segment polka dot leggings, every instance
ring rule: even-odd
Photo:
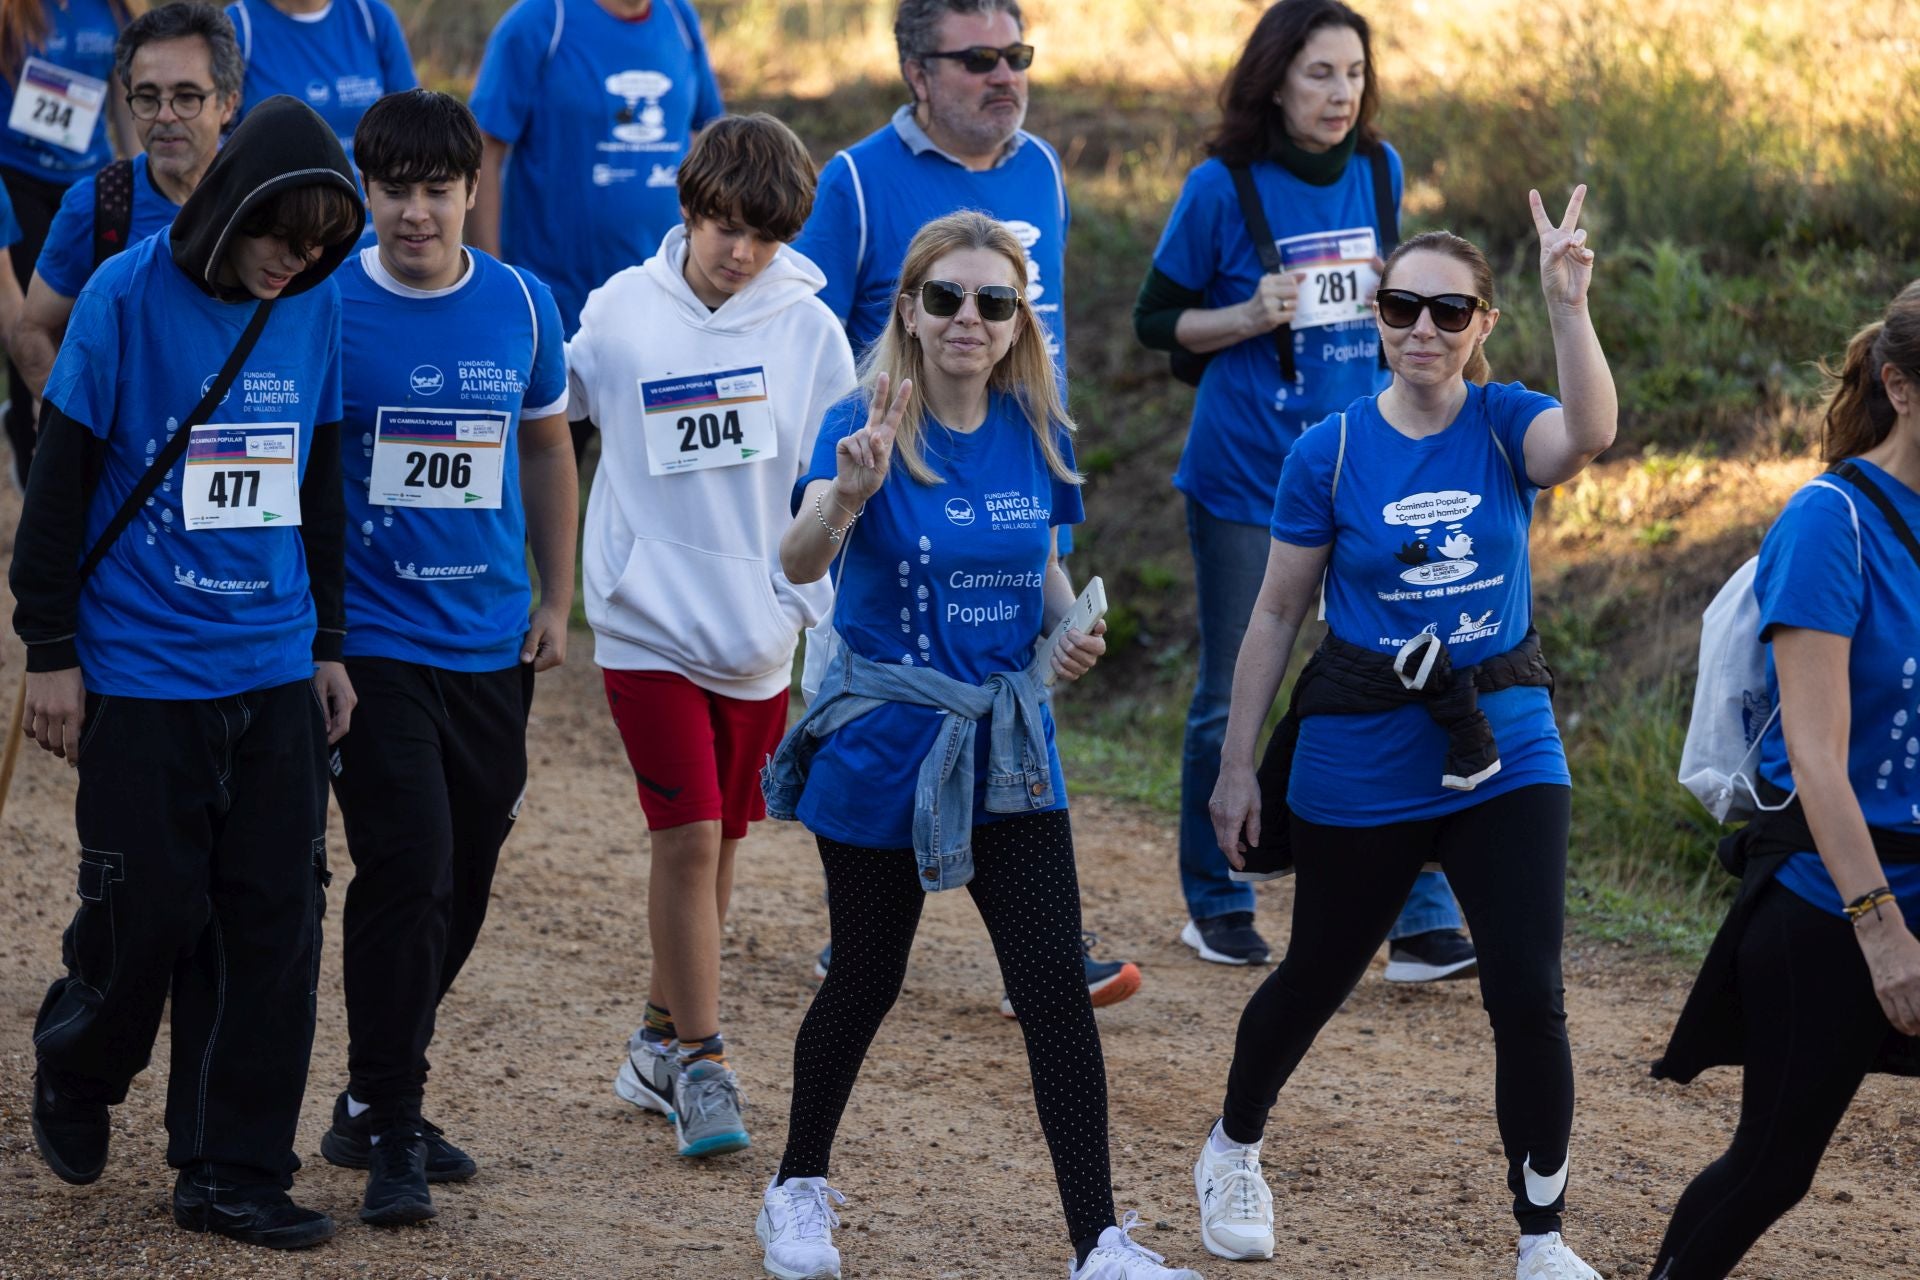
[[[1101,1045],[1085,983],[1078,888],[1069,815],[1063,810],[1012,817],[973,828],[974,877],[967,887],[990,935],[1026,1043],[1036,1106],[1054,1166],[1071,1241],[1081,1241],[1115,1223],[1109,1160],[1106,1080]],[[788,1142],[778,1178],[827,1176],[834,1135],[867,1051],[900,990],[925,896],[911,849],[862,848],[818,837],[827,882],[833,952],[829,971],[800,1028],[796,1043]]]

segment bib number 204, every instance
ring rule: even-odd
[[[682,416],[675,424],[683,432],[679,450],[683,453],[697,452],[701,448],[711,449],[720,447],[722,443],[742,444],[744,437],[737,410],[727,410],[724,414],[706,413]]]
[[[256,469],[244,470],[216,470],[211,473],[207,498],[212,506],[225,509],[257,508],[261,473]]]
[[[409,470],[404,481],[405,486],[414,488],[427,487],[438,489],[449,487],[466,488],[472,481],[472,456],[463,452],[458,453],[411,451],[405,455]]]
[[[1360,289],[1357,272],[1351,271],[1330,271],[1319,276],[1319,304],[1323,306],[1340,304],[1350,301],[1359,301]]]

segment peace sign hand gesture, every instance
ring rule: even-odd
[[[1531,189],[1529,196],[1533,220],[1540,242],[1540,265],[1543,291],[1549,305],[1570,310],[1585,308],[1595,254],[1586,246],[1587,230],[1576,227],[1588,190],[1583,183],[1574,189],[1562,218],[1557,226],[1549,219],[1540,192]]]
[[[834,484],[835,500],[852,513],[857,513],[868,499],[879,490],[887,476],[898,427],[904,415],[913,387],[911,379],[904,379],[889,403],[889,375],[883,372],[877,378],[867,424],[838,441],[835,449],[837,472]]]

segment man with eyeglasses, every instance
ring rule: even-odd
[[[961,209],[982,210],[1005,222],[1027,252],[1028,307],[1046,330],[1047,345],[1065,384],[1064,248],[1070,217],[1060,158],[1048,143],[1023,128],[1028,102],[1028,76],[1036,50],[1023,41],[1024,21],[1018,0],[900,0],[894,27],[901,72],[912,98],[879,130],[834,156],[822,170],[814,209],[794,247],[822,270],[828,282],[818,295],[843,322],[856,354],[864,353],[884,330],[895,302],[899,270],[909,242],[924,224]],[[1087,982],[1096,1007],[1117,1003],[1138,991],[1141,974],[1132,963],[1097,960],[1086,956]],[[815,975],[823,976],[832,959],[830,944],[820,955]],[[1071,551],[1070,529],[1060,529],[1060,555]],[[1002,1015],[1013,1017],[1011,1002],[1002,999]]]
[[[212,162],[239,103],[244,70],[230,22],[216,7],[205,3],[175,3],[156,8],[129,24],[117,39],[114,65],[134,120],[141,153],[71,185],[53,219],[28,288],[24,310],[8,341],[13,361],[36,396],[42,391],[80,291],[100,263],[132,244],[167,229]]]

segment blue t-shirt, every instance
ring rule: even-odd
[[[495,671],[516,665],[531,605],[518,447],[521,416],[544,417],[564,410],[567,397],[566,363],[558,313],[550,293],[538,280],[473,249],[467,276],[445,292],[427,293],[408,289],[384,270],[376,247],[363,250],[338,272],[343,309],[344,401],[342,456],[347,516],[347,656],[388,658],[460,671]],[[468,444],[466,473],[499,467],[498,507],[378,506],[370,496],[377,432],[383,429],[404,471],[423,495],[433,492],[435,456],[462,457],[447,449],[407,449],[409,440]]]
[[[1292,331],[1297,383],[1283,387],[1273,335],[1265,333],[1214,353],[1202,377],[1174,486],[1218,519],[1263,526],[1271,516],[1273,492],[1290,447],[1307,427],[1388,385],[1388,375],[1380,368],[1377,327],[1369,317]],[[1177,285],[1203,293],[1206,308],[1231,306],[1252,298],[1263,272],[1226,165],[1210,158],[1190,173],[1153,256],[1153,267]],[[1371,158],[1355,156],[1337,182],[1327,186],[1311,185],[1272,162],[1254,163],[1251,171],[1273,234],[1282,243],[1297,237],[1363,237],[1371,233],[1377,250],[1389,229],[1377,227]],[[1404,184],[1398,153],[1383,143],[1397,210]]]
[[[667,231],[680,222],[677,171],[693,133],[724,111],[697,17],[689,0],[659,0],[643,20],[623,21],[592,0],[521,0],[501,18],[489,40],[470,103],[482,130],[513,147],[503,180],[501,246],[505,260],[532,268],[552,289],[569,336],[577,329],[586,296],[615,273],[651,258]]]
[[[929,417],[923,455],[944,483],[926,486],[913,480],[898,460],[847,541],[834,613],[836,631],[851,651],[877,662],[925,665],[968,684],[1027,666],[1043,627],[1043,585],[1053,529],[1084,519],[1079,489],[1050,475],[1040,443],[1016,401],[995,393],[982,426],[969,434],[952,433]],[[915,782],[919,767],[940,732],[942,712],[911,704],[889,704],[868,714],[822,742],[795,815],[812,831],[844,843],[888,849],[911,845]],[[795,487],[795,502],[812,480],[834,478],[836,443],[865,424],[868,405],[856,394],[827,411],[808,470]],[[984,809],[990,727],[983,722],[976,733],[976,824],[1005,818]],[[1050,711],[1044,712],[1056,809],[1067,804]],[[1059,450],[1072,466],[1071,439],[1059,433]]]
[[[98,178],[92,174],[69,187],[52,221],[34,269],[55,292],[65,298],[76,298],[94,270],[95,192]],[[180,209],[158,190],[153,181],[145,151],[133,158],[133,199],[128,240],[129,246],[171,226]]]
[[[1529,425],[1558,402],[1515,383],[1470,387],[1456,420],[1436,435],[1411,440],[1384,421],[1372,396],[1346,408],[1347,437],[1336,497],[1333,480],[1341,440],[1338,414],[1303,433],[1284,464],[1270,529],[1274,540],[1302,547],[1332,546],[1325,587],[1328,628],[1344,641],[1390,654],[1424,631],[1444,638],[1456,667],[1473,665],[1518,646],[1532,624],[1528,526],[1537,489],[1526,477],[1523,447]],[[1289,804],[1306,820],[1327,825],[1369,826],[1445,815],[1522,786],[1571,780],[1546,688],[1514,687],[1479,698],[1499,748],[1502,769],[1470,792],[1442,788],[1447,735],[1418,703],[1379,713],[1313,716],[1303,720],[1289,791]]]
[[[10,196],[6,191],[4,186],[0,186],[0,248],[9,248],[23,239],[23,233],[15,215]]]
[[[819,295],[843,322],[857,357],[865,352],[884,330],[894,305],[900,269],[912,238],[928,221],[965,209],[984,211],[1008,223],[1027,250],[1030,306],[1047,328],[1049,349],[1065,377],[1064,251],[1070,216],[1058,155],[1043,140],[1022,130],[1016,147],[998,167],[975,173],[931,147],[909,117],[907,126],[922,149],[917,152],[902,134],[898,118],[832,159],[822,169],[814,207],[793,247],[820,267],[828,282]]]
[[[47,182],[65,185],[97,171],[114,158],[107,122],[110,100],[123,91],[113,74],[113,53],[120,26],[109,0],[69,0],[65,6],[44,5],[51,22],[46,45],[25,52],[62,72],[73,73],[105,83],[99,118],[84,149],[78,151],[20,132],[9,125],[17,96],[32,91],[31,81],[22,86],[24,65],[7,68],[5,77],[0,77],[0,164]],[[52,102],[45,110],[65,109]]]
[[[219,697],[310,678],[316,622],[299,528],[283,524],[247,529],[186,530],[183,512],[183,459],[115,543],[82,589],[76,643],[89,690],[108,695],[174,700]],[[254,305],[221,303],[201,292],[173,262],[166,236],[155,236],[108,260],[80,292],[44,394],[48,402],[107,442],[106,466],[88,507],[85,545],[91,548],[170,434],[198,402],[238,341]],[[216,424],[292,423],[297,441],[296,485],[305,471],[315,427],[340,419],[340,305],[338,291],[331,280],[277,302],[264,331],[213,419]]]
[[[336,0],[317,14],[289,15],[264,0],[238,0],[227,6],[246,66],[239,121],[251,107],[277,94],[291,95],[317,111],[334,130],[352,162],[352,137],[365,110],[385,94],[417,87],[418,81],[406,39],[397,17],[383,0]]]
[[[1815,485],[1804,487],[1789,500],[1762,543],[1754,584],[1763,642],[1779,626],[1816,630],[1851,638],[1848,675],[1850,702],[1849,780],[1869,826],[1920,833],[1920,570],[1877,507],[1842,477],[1827,480],[1846,495]],[[1778,874],[1779,881],[1816,907],[1843,916],[1843,899],[1818,854],[1810,851],[1790,857]],[[1920,496],[1874,464],[1855,458],[1856,465],[1885,493],[1912,529],[1920,531]],[[1784,790],[1794,789],[1780,721],[1776,717],[1762,739],[1759,775]],[[1888,863],[1883,868],[1909,922],[1920,928],[1920,864]],[[1767,663],[1768,692],[1778,706],[1777,678],[1770,645]],[[1858,511],[1859,537],[1854,532],[1854,511]]]

